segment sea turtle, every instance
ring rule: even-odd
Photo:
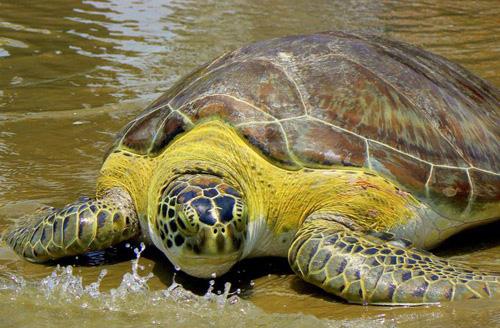
[[[205,278],[224,274],[237,262],[245,258],[264,256],[286,256],[294,272],[303,279],[350,302],[366,304],[410,304],[495,296],[500,294],[499,274],[484,272],[437,257],[425,251],[463,229],[498,219],[500,212],[499,90],[459,66],[419,48],[371,34],[339,32],[326,32],[310,35],[292,36],[254,43],[223,55],[193,72],[151,104],[121,132],[102,165],[95,199],[83,198],[60,209],[47,209],[7,231],[6,240],[17,253],[35,263],[102,249],[126,240],[139,238],[159,248],[171,262],[190,275]]]

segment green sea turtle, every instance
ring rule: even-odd
[[[190,275],[205,278],[226,273],[237,262],[245,258],[263,256],[286,256],[294,272],[303,279],[350,302],[368,304],[405,304],[488,297],[500,294],[499,274],[484,272],[437,257],[425,251],[463,229],[498,219],[500,212],[499,90],[457,65],[416,47],[374,35],[328,32],[311,35],[285,37],[256,43],[225,54],[195,71],[146,108],[144,112],[126,126],[107,155],[101,170],[95,199],[83,198],[60,209],[45,209],[29,220],[22,220],[5,234],[6,240],[17,253],[35,263],[102,249],[126,240],[139,238],[159,248],[171,262]]]

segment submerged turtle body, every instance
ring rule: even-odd
[[[103,164],[96,200],[82,200],[60,209],[51,209],[7,232],[7,240],[14,250],[29,260],[39,262],[104,248],[130,238],[141,238],[153,243],[175,264],[191,275],[202,277],[225,273],[240,259],[255,256],[288,256],[291,267],[301,278],[351,302],[386,304],[420,303],[499,295],[499,277],[438,258],[411,245],[429,248],[464,228],[497,219],[500,215],[499,133],[498,129],[500,93],[496,88],[449,61],[412,46],[371,35],[329,32],[319,34],[281,38],[256,43],[225,54],[192,73],[154,102],[122,131]]]

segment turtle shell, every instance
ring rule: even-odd
[[[285,37],[256,43],[225,54],[192,73],[154,102],[122,131],[115,147],[150,156],[156,156],[178,135],[190,129],[202,119],[217,117],[231,123],[251,144],[276,165],[293,170],[303,168],[331,168],[341,166],[367,167],[392,180],[400,187],[428,203],[444,216],[459,220],[480,220],[499,216],[500,178],[499,111],[500,91],[456,64],[411,45],[390,40],[375,35],[327,32],[311,35]]]

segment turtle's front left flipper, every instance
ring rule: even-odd
[[[493,273],[485,273],[433,255],[425,251],[410,247],[405,241],[391,240],[383,234],[356,232],[339,223],[346,220],[332,220],[336,215],[314,215],[306,220],[298,232],[289,251],[289,262],[294,272],[306,281],[315,285],[352,303],[398,305],[432,303],[442,301],[500,296],[500,276]]]
[[[16,253],[32,262],[43,262],[68,256],[72,256],[91,251],[100,250],[137,236],[140,230],[137,215],[131,199],[127,192],[115,187],[98,199],[83,198],[60,209],[53,208],[42,210],[26,218],[21,218],[16,225],[6,231],[3,237]]]

